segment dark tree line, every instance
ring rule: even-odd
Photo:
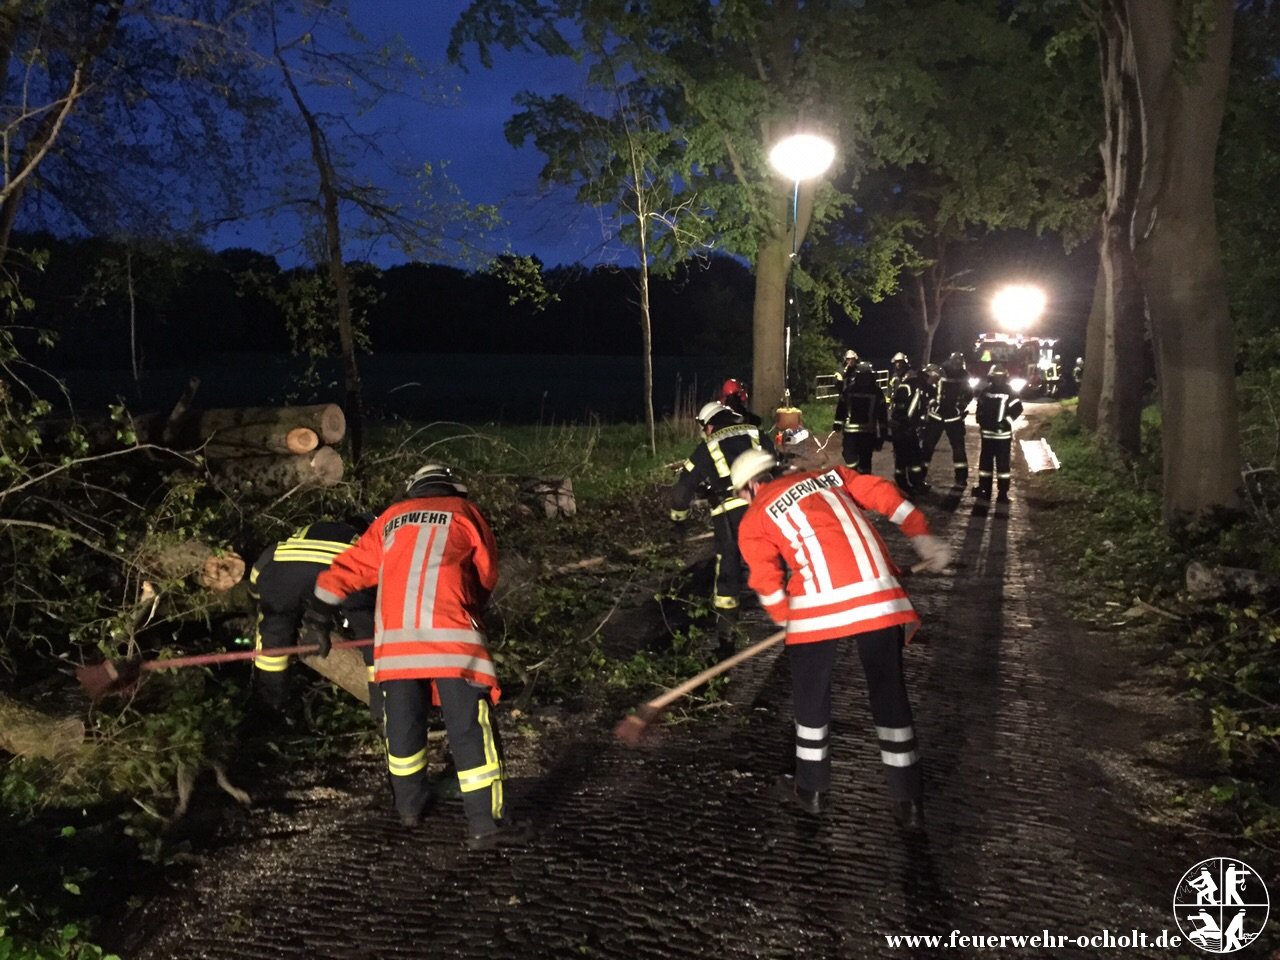
[[[25,247],[49,252],[44,269],[25,271],[21,285],[35,305],[28,324],[54,332],[56,342],[43,359],[53,368],[131,368],[130,318],[136,326],[136,347],[143,368],[198,366],[211,355],[243,352],[285,354],[296,347],[278,293],[289,290],[291,280],[319,275],[316,268],[285,270],[271,257],[245,248],[214,252],[168,245],[130,254],[131,288],[120,282],[126,252],[119,245],[100,239],[68,241],[42,236],[22,238]],[[366,264],[349,264],[365,347],[370,353],[414,353],[635,355],[641,336],[634,317],[636,279],[634,269],[562,267],[547,270],[544,281],[551,297],[541,309],[513,298],[513,289],[499,276],[436,264],[410,263],[382,269]],[[672,276],[653,280],[655,354],[672,356],[715,356],[747,365],[753,281],[748,269],[735,259],[716,257],[689,262]]]

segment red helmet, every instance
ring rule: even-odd
[[[721,396],[722,400],[736,396],[741,398],[744,403],[747,401],[747,392],[743,386],[735,379],[730,378],[726,380],[722,386]]]

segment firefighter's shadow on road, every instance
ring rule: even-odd
[[[975,825],[985,829],[992,805],[984,794],[992,790],[997,775],[997,723],[1004,695],[1004,642],[1005,604],[1022,585],[1007,583],[1009,520],[1006,510],[991,511],[980,501],[969,517],[956,550],[955,576],[942,609],[940,639],[933,644],[923,693],[927,715],[937,720],[929,736],[927,773],[944,808],[939,819],[965,821],[957,824],[961,833],[971,833]]]

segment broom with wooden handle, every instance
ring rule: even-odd
[[[145,672],[222,664],[230,662],[252,660],[260,656],[310,655],[318,652],[318,645],[312,644],[282,648],[236,651],[165,659],[108,661],[78,666],[75,672],[78,681],[92,699],[96,701],[110,694],[123,692],[135,686]],[[373,639],[337,641],[332,644],[332,649],[362,648],[373,645]]]
[[[617,724],[613,731],[615,737],[628,746],[636,746],[652,724],[668,706],[717,676],[783,641],[787,635],[784,628],[705,670],[669,691],[647,702]],[[922,561],[899,573],[900,577],[915,574],[927,566],[927,561]]]

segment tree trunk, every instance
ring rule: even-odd
[[[653,403],[652,335],[651,322],[650,277],[647,249],[647,217],[642,199],[639,195],[637,201],[640,255],[640,315],[642,338],[644,406],[646,428],[649,439],[650,453],[656,456],[656,428]],[[637,177],[637,193],[643,190]]]
[[[1162,407],[1163,506],[1166,519],[1194,516],[1218,507],[1240,507],[1241,463],[1237,401],[1234,377],[1235,349],[1217,233],[1213,191],[1216,148],[1224,111],[1229,70],[1234,9],[1233,0],[1213,0],[1213,22],[1202,61],[1189,68],[1176,62],[1183,39],[1179,30],[1179,6],[1171,1],[1127,0],[1129,25],[1137,66],[1146,149],[1143,180],[1134,220],[1134,250],[1150,313]]]
[[[204,410],[193,414],[195,434],[199,443],[208,438],[217,443],[237,445],[250,436],[281,436],[298,427],[313,430],[323,444],[333,445],[341,441],[345,435],[347,421],[341,407],[336,404],[319,404],[309,406],[232,408]],[[190,432],[179,430],[179,436]]]
[[[67,758],[78,752],[83,745],[85,736],[85,725],[79,718],[61,718],[50,716],[30,706],[20,703],[0,694],[0,749],[16,756],[32,757],[54,761]]]
[[[1101,148],[1106,178],[1106,205],[1102,220],[1100,261],[1104,279],[1103,310],[1104,323],[1101,380],[1098,398],[1096,429],[1105,446],[1122,455],[1134,456],[1140,451],[1142,396],[1144,381],[1145,300],[1132,253],[1131,238],[1134,211],[1143,174],[1143,137],[1135,59],[1123,5],[1129,0],[1108,0],[1100,12],[1100,39],[1106,131]]]
[[[299,485],[333,486],[342,480],[344,470],[342,458],[332,447],[322,447],[310,454],[278,457],[243,457],[217,462],[214,469],[237,487],[273,494],[282,494]]]
[[[367,683],[367,669],[360,650],[348,648],[332,649],[327,657],[304,656],[300,658],[304,665],[318,673],[365,704],[369,704],[369,695]]]
[[[327,139],[314,114],[307,106],[294,82],[292,74],[277,43],[275,54],[288,90],[308,130],[313,162],[316,168],[322,200],[325,244],[330,275],[335,289],[335,312],[343,363],[347,414],[350,418],[351,434],[350,439],[352,462],[358,469],[362,453],[363,439],[362,390],[356,354],[350,297],[350,284],[342,254],[339,189]]]
[[[158,580],[175,580],[195,576],[202,587],[218,592],[229,590],[242,580],[246,566],[244,560],[232,550],[218,550],[207,544],[196,541],[183,541],[169,542],[153,541],[144,544],[139,550],[134,563],[142,575]]]
[[[1097,412],[1097,435],[1107,447],[1128,457],[1138,456],[1141,446],[1141,418],[1145,380],[1145,304],[1133,254],[1127,239],[1127,224],[1110,223],[1104,226],[1101,258],[1104,277],[1104,325],[1102,379]]]
[[[1102,387],[1106,329],[1106,276],[1101,263],[1102,252],[1099,245],[1097,272],[1093,299],[1087,327],[1084,357],[1084,373],[1082,381],[1078,386],[1079,398],[1077,413],[1080,421],[1086,429],[1093,431],[1097,429],[1098,413]]]
[[[205,454],[211,458],[230,458],[246,456],[260,456],[265,453],[298,455],[313,452],[319,445],[319,437],[314,430],[304,427],[293,427],[259,424],[218,431],[204,448]]]
[[[784,388],[786,287],[790,257],[790,244],[785,236],[773,235],[759,245],[756,266],[756,277],[753,307],[753,354],[752,391],[767,422],[771,422],[774,409],[781,404]]]

